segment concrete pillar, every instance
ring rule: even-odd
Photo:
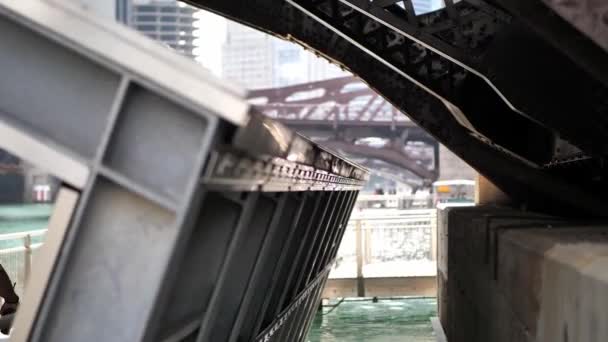
[[[356,241],[356,253],[357,275],[357,297],[365,297],[365,280],[363,274],[363,251],[362,224],[361,220],[357,220],[355,225]]]
[[[608,327],[605,323],[608,319],[608,242],[608,225],[589,226],[585,227],[541,215],[493,207],[453,208],[442,212],[440,217],[438,277],[440,319],[450,342],[513,341],[541,342],[566,341],[608,341]]]
[[[510,203],[510,198],[501,190],[497,187],[489,180],[482,175],[477,174],[475,180],[476,180],[475,189],[475,203],[478,205],[502,205]]]
[[[437,257],[438,233],[438,226],[437,213],[436,213],[431,217],[430,221],[431,231],[431,260],[433,261],[437,261]]]
[[[524,231],[515,229],[507,231],[501,236],[498,254],[497,288],[511,306],[514,313],[534,341],[542,342],[557,341],[608,341],[608,258],[608,226],[584,227],[574,225],[556,229],[546,229],[542,227]]]
[[[372,231],[373,227],[372,226],[368,226],[363,230],[364,232],[364,252],[363,265],[367,265],[371,263],[372,261]]]

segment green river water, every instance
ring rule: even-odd
[[[48,222],[52,209],[52,204],[21,204],[19,205],[0,205],[0,234],[5,234],[44,229],[47,227]],[[20,246],[22,245],[22,241],[18,240],[10,240],[6,241],[0,241],[0,248],[6,248]],[[40,242],[41,238],[34,238],[32,243]]]
[[[332,311],[330,307],[324,307],[322,312],[318,312],[308,338],[309,342],[428,342],[435,341],[430,321],[431,317],[436,316],[436,298],[401,298],[399,299],[380,299],[378,303],[374,303],[370,300],[346,300]]]

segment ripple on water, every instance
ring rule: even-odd
[[[436,298],[404,298],[400,299],[380,300],[377,304],[370,301],[344,301],[339,307],[327,314],[330,309],[324,309],[323,314],[317,313],[308,341],[313,342],[426,342],[435,341],[430,322],[430,317],[436,316]]]

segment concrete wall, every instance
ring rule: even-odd
[[[558,219],[500,208],[483,207],[479,208],[455,208],[442,212],[439,231],[439,311],[442,324],[450,342],[512,341],[544,342],[608,341],[608,234],[608,226],[581,226]]]
[[[466,179],[471,180],[475,180],[476,171],[467,164],[444,146],[440,144],[439,151],[439,163],[440,171],[439,180]]]
[[[379,278],[366,278],[363,280],[364,284],[364,297],[375,297],[416,296],[435,297],[437,294],[436,281],[436,277],[432,276],[421,276],[417,277],[401,277]],[[357,290],[358,286],[356,277],[346,279],[328,279],[321,298],[340,298],[357,297]]]

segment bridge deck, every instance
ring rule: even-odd
[[[366,170],[326,150],[251,109],[242,91],[203,72],[198,65],[116,24],[92,18],[68,2],[40,1],[27,3],[0,0],[0,39],[4,44],[0,54],[0,148],[49,171],[62,182],[50,220],[44,248],[38,251],[12,336],[13,341],[157,341],[161,340],[218,341],[256,340],[297,341],[304,339],[359,188],[368,178]]]

